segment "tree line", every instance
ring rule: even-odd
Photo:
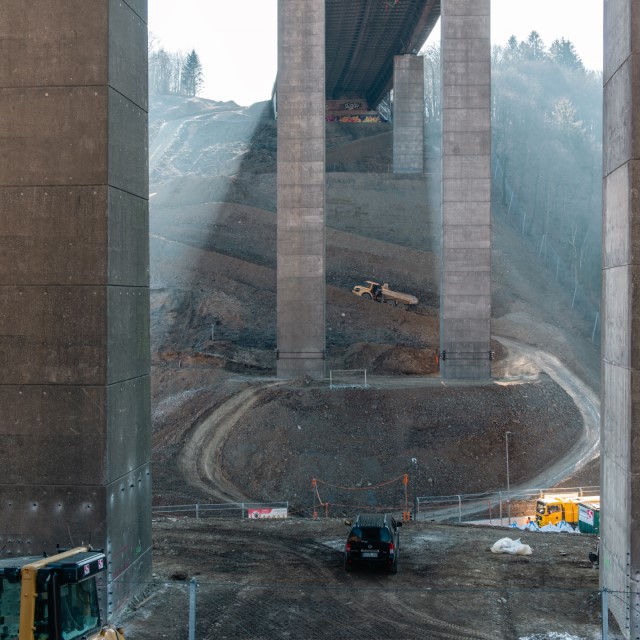
[[[526,40],[519,41],[513,36],[502,46],[494,46],[492,52],[492,171],[503,183],[499,191],[504,199],[511,192],[527,215],[525,233],[543,239],[544,246],[552,249],[571,270],[573,282],[585,291],[593,304],[598,305],[601,287],[602,151],[602,77],[600,72],[586,70],[573,44],[565,38],[557,39],[547,48],[537,31],[532,31]],[[440,48],[432,46],[424,50],[425,74],[425,107],[427,120],[440,119]],[[511,203],[504,201],[505,209]]]
[[[166,51],[163,46],[158,46],[153,36],[149,37],[149,93],[154,94],[174,94],[190,96],[196,96],[202,88],[204,83],[204,75],[202,66],[197,52],[193,49],[188,53]]]

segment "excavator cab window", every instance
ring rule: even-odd
[[[72,640],[76,638],[81,638],[100,628],[100,621],[97,590],[95,579],[93,577],[81,582],[60,585],[60,616],[61,636],[63,640]]]
[[[0,640],[13,640],[18,639],[20,608],[20,583],[10,581],[5,578],[0,578]]]

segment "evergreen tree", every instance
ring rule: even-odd
[[[543,60],[546,57],[545,46],[543,41],[538,32],[534,30],[529,35],[526,42],[521,43],[521,48],[526,59],[537,61]]]
[[[202,67],[198,55],[194,49],[187,56],[182,67],[181,82],[181,92],[190,96],[196,96],[202,87],[204,80]]]
[[[572,42],[563,37],[560,39],[556,39],[552,44],[550,48],[550,54],[552,59],[559,64],[576,70],[581,70],[584,68],[580,56],[578,55]]]

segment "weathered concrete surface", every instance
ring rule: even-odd
[[[306,374],[319,378],[324,377],[325,337],[325,13],[324,0],[278,0],[278,77],[277,94],[278,118],[277,203],[277,342],[278,356],[277,373],[279,377],[288,378]]]
[[[604,146],[603,169],[604,173],[602,386],[601,432],[602,540],[600,565],[602,586],[617,592],[609,600],[609,606],[627,637],[634,638],[640,636],[640,531],[637,526],[640,515],[640,366],[640,300],[638,290],[640,278],[640,201],[638,194],[640,175],[640,4],[633,0],[604,0],[605,49],[604,56]]]
[[[490,0],[446,0],[442,5],[442,238],[440,361],[441,375],[447,379],[481,379],[490,377],[491,260],[490,233],[491,202],[490,197]]]
[[[393,173],[422,173],[424,169],[424,126],[425,116],[424,93],[424,57],[415,55],[394,56],[394,78],[393,82],[394,94],[393,141]]]
[[[0,27],[0,136],[4,142],[0,163],[0,359],[0,448],[4,462],[0,469],[0,546],[2,554],[35,553],[83,542],[106,548],[112,562],[109,604],[117,609],[150,575],[150,417],[149,350],[146,0],[123,1],[43,0],[33,3],[5,0]]]

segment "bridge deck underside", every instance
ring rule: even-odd
[[[330,100],[357,98],[365,99],[374,108],[391,87],[393,75],[393,56],[419,51],[440,16],[440,0],[326,0],[326,97]]]

